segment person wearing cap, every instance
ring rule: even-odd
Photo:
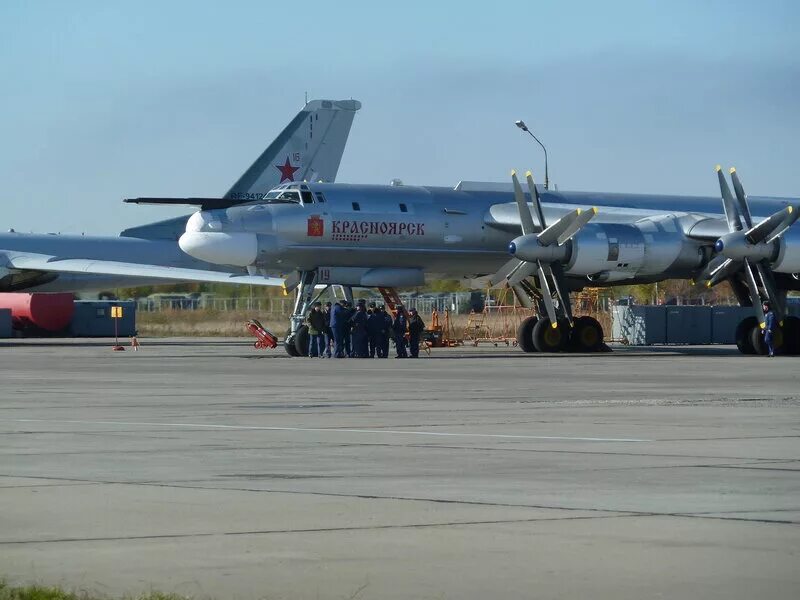
[[[324,358],[324,350],[326,319],[322,311],[320,302],[315,302],[307,318],[309,338],[309,357],[315,357]]]
[[[409,312],[408,324],[409,336],[409,349],[410,357],[415,358],[419,358],[419,350],[421,335],[425,328],[425,324],[419,315],[416,309],[412,308]]]
[[[356,311],[351,319],[352,335],[353,357],[358,358],[364,358],[368,357],[368,336],[367,323],[368,317],[366,311],[366,304],[359,302],[357,306]]]
[[[768,350],[768,357],[774,357],[774,335],[777,329],[777,318],[773,310],[772,310],[769,302],[764,302],[762,308],[765,316],[764,327],[762,331],[764,337],[764,341]]]
[[[392,329],[394,337],[396,352],[396,358],[407,358],[406,343],[405,337],[407,326],[407,319],[404,307],[400,304],[397,308],[397,313],[393,322]]]
[[[368,351],[369,358],[375,358],[377,353],[380,358],[379,344],[380,346],[383,326],[383,317],[374,302],[369,305],[367,313]]]
[[[377,348],[377,354],[378,358],[388,358],[390,344],[390,340],[393,334],[393,323],[392,316],[386,310],[385,305],[381,305],[378,310],[379,317],[381,326],[380,331],[379,342]]]
[[[331,317],[332,303],[328,300],[323,309],[323,313],[325,316],[326,321],[325,332],[325,356],[330,359],[332,355],[332,346],[334,343],[334,338],[330,322],[331,322]]]

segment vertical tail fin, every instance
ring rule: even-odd
[[[355,100],[332,101],[328,100],[313,100],[307,104],[229,190],[223,198],[244,201],[260,200],[271,188],[287,181],[334,181],[337,173],[355,114],[361,108],[361,103]]]
[[[260,200],[272,188],[285,181],[335,181],[336,176],[355,114],[361,107],[361,102],[354,100],[333,101],[327,100],[313,100],[307,104],[234,184],[224,197],[234,203]],[[121,232],[121,236],[148,239],[164,239],[177,240],[184,231],[188,215],[161,221],[127,229]]]

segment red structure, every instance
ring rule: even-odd
[[[38,329],[50,332],[58,332],[66,328],[72,320],[74,309],[74,296],[70,293],[0,293],[0,308],[11,309],[13,327],[20,330],[31,329]]]
[[[257,320],[253,319],[254,320],[247,321],[245,325],[249,333],[257,338],[257,340],[254,344],[254,348],[259,349],[276,348],[278,343],[278,338],[268,330]]]

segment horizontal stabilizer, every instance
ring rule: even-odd
[[[134,198],[124,199],[124,203],[159,205],[182,205],[199,206],[201,210],[211,210],[228,208],[242,202],[224,198],[166,198],[144,197]]]

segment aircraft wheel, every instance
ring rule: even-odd
[[[561,352],[565,347],[569,338],[569,326],[566,321],[559,320],[558,327],[552,327],[550,319],[545,317],[538,320],[533,329],[533,343],[536,350],[540,352]]]
[[[308,356],[309,351],[310,338],[307,325],[302,325],[297,331],[294,338],[294,344],[297,352],[297,356]]]
[[[518,345],[524,352],[529,353],[537,352],[533,342],[533,331],[539,317],[531,316],[523,320],[518,327],[516,336]]]
[[[580,352],[598,352],[603,344],[604,334],[602,327],[598,321],[592,317],[588,316],[581,316],[574,320],[574,325],[570,339],[570,347],[573,351]]]
[[[286,334],[284,341],[284,347],[288,355],[292,357],[296,357],[299,356],[295,344],[295,340],[291,333],[290,329]]]
[[[783,330],[784,352],[786,354],[795,355],[800,354],[800,318],[793,316],[787,316],[784,320]]]
[[[751,343],[754,349],[754,353],[759,355],[766,356],[768,353],[768,349],[761,329],[757,324],[751,331]],[[778,330],[773,333],[773,347],[776,354],[782,354],[784,338],[782,329],[778,327]]]
[[[745,318],[737,325],[735,337],[737,347],[742,354],[749,355],[756,354],[756,350],[753,346],[751,332],[759,326],[755,316]]]

